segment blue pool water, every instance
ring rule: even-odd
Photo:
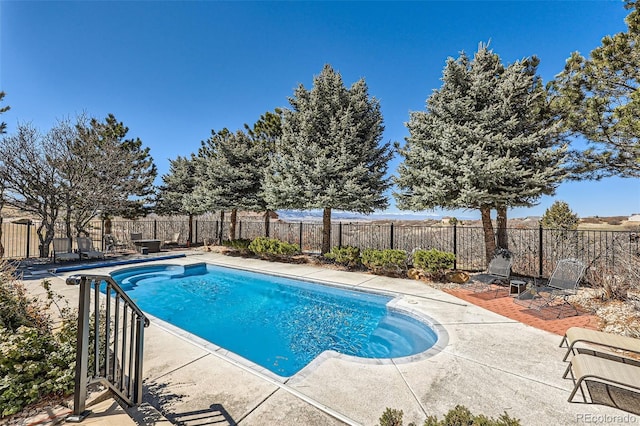
[[[416,319],[388,309],[386,305],[393,298],[382,295],[348,290],[302,281],[204,264],[186,266],[168,265],[146,266],[122,269],[111,273],[113,277],[142,310],[150,314],[254,362],[281,376],[292,376],[325,350],[333,350],[343,354],[367,358],[392,358],[409,356],[425,351],[435,344],[437,336],[431,328]]]

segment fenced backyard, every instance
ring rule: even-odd
[[[640,256],[640,239],[635,231],[562,230],[539,228],[508,228],[509,249],[514,255],[513,274],[530,277],[548,277],[559,259],[572,258],[581,260],[589,267],[587,279],[614,273],[620,269],[620,263],[632,256]],[[456,257],[455,268],[470,271],[478,271],[486,268],[482,227],[454,226],[431,226],[397,223],[375,224],[363,222],[347,223],[332,223],[331,246],[355,246],[362,250],[367,248],[404,250],[410,253],[417,249],[435,249],[454,253]],[[253,221],[239,220],[236,227],[236,238],[251,239],[260,236],[267,236],[298,245],[307,253],[319,253],[322,241],[322,224],[315,222],[291,222],[271,221],[267,233],[264,221]],[[189,227],[187,218],[172,218],[165,220],[125,220],[111,221],[109,233],[121,242],[129,242],[131,233],[142,233],[142,239],[168,240],[175,233],[180,233],[180,244],[186,246],[189,234]],[[11,259],[37,257],[39,253],[37,230],[38,223],[34,221],[25,221],[17,223],[3,223],[2,243],[5,249],[4,258]],[[195,219],[192,226],[191,245],[216,244],[229,238],[230,223],[213,220]],[[92,221],[86,229],[96,248],[104,249],[104,235],[109,232],[104,221]],[[66,229],[63,224],[58,224],[55,237],[66,237]]]

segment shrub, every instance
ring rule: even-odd
[[[27,405],[36,402],[43,397],[51,395],[64,396],[74,391],[75,342],[74,338],[68,339],[69,335],[74,335],[71,324],[67,323],[65,329],[55,335],[50,333],[42,334],[34,327],[21,326],[14,333],[5,328],[0,328],[0,373],[3,377],[0,396],[0,404],[2,417],[18,412]]]
[[[424,423],[423,426],[458,426],[467,425],[490,426],[520,426],[520,419],[511,418],[506,412],[496,419],[490,418],[484,415],[473,415],[468,408],[458,405],[446,414],[443,420],[438,420],[436,416],[428,416]],[[398,410],[387,408],[380,419],[379,426],[403,426],[402,420],[403,414],[402,410]],[[412,422],[409,426],[413,425]]]
[[[223,241],[223,246],[231,248],[238,250],[242,252],[246,252],[249,251],[249,247],[252,241],[248,239],[237,239],[233,240],[229,240]]]
[[[617,256],[615,269],[613,269],[606,264],[607,259],[603,259],[594,264],[587,270],[588,280],[594,287],[602,289],[602,299],[607,300],[615,300],[626,302],[640,294],[640,256],[630,252],[620,252]]]
[[[611,217],[603,218],[603,219],[607,224],[616,226],[622,224],[622,222],[626,221],[628,217],[626,216],[615,216]]]
[[[340,248],[336,247],[332,248],[330,253],[325,253],[323,257],[334,260],[336,263],[352,267],[357,266],[361,264],[360,253],[359,248],[351,246],[345,246]]]
[[[445,274],[445,270],[454,268],[455,255],[452,253],[440,251],[436,249],[432,249],[430,250],[417,250],[413,255],[413,266],[422,270],[433,278],[439,280],[443,278]]]
[[[4,417],[20,411],[27,405],[33,403],[46,396],[62,396],[70,394],[73,390],[74,384],[76,322],[72,319],[72,312],[65,308],[61,310],[62,325],[57,332],[53,332],[53,321],[50,316],[44,313],[53,304],[57,304],[45,280],[44,284],[47,294],[47,302],[40,302],[35,298],[27,298],[25,288],[13,278],[10,268],[4,263],[0,268],[0,340],[0,390],[0,417]]]
[[[379,420],[379,426],[403,426],[403,411],[389,408],[386,408],[385,412],[382,415]]]
[[[249,244],[248,249],[257,255],[269,257],[272,256],[289,256],[299,252],[299,247],[296,245],[281,241],[275,238],[257,237]]]
[[[235,248],[248,248],[252,240],[248,239],[236,239],[234,240],[227,240],[223,241],[223,245],[228,247]]]
[[[362,253],[362,263],[374,273],[383,274],[391,273],[392,274],[405,274],[408,268],[407,261],[407,255],[406,251],[389,249],[384,250],[370,249],[365,249]]]

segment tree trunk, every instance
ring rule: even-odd
[[[230,230],[229,235],[230,233],[229,239],[232,241],[236,239],[236,233],[237,213],[237,208],[236,210],[235,208],[231,210],[230,223]]]
[[[499,206],[497,209],[497,247],[508,250],[508,245],[507,222],[507,210],[506,206]]]
[[[493,229],[493,225],[491,219],[491,211],[490,207],[484,206],[480,208],[483,228],[484,233],[485,249],[485,254],[487,265],[493,257],[496,247],[495,238]]]
[[[4,256],[5,251],[4,247],[2,243],[2,230],[3,222],[3,218],[0,214],[0,258],[1,260]],[[0,211],[2,207],[0,204]],[[31,225],[26,225],[29,226]]]
[[[324,208],[323,213],[323,238],[322,243],[321,254],[328,253],[330,251],[331,231],[331,208]]]
[[[43,220],[37,229],[37,232],[39,240],[39,258],[49,258],[50,247],[49,247],[55,235],[54,228],[52,224],[47,223]],[[42,233],[44,230],[44,236]]]
[[[220,213],[220,226],[218,238],[218,242],[221,246],[223,240],[224,234],[224,218],[225,214],[224,210],[221,210]]]
[[[266,210],[265,213],[264,219],[265,231],[265,237],[267,237],[267,239],[270,235],[270,210]]]
[[[66,236],[69,241],[72,241],[72,228],[71,221],[72,223],[71,216],[71,210],[67,209],[64,220],[66,229]],[[80,235],[79,231],[76,236],[80,236]]]
[[[107,234],[112,234],[112,222],[110,217],[104,217],[104,233]]]

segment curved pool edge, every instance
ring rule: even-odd
[[[80,264],[55,268],[48,270],[49,273],[55,274],[69,272],[102,268],[137,264],[149,262],[167,260],[181,258],[185,258],[187,254],[181,253],[177,254],[150,257],[148,258],[140,258],[101,262],[86,264]]]
[[[427,324],[438,337],[436,343],[428,349],[420,353],[405,357],[387,358],[366,358],[343,354],[333,350],[326,350],[321,353],[299,371],[291,376],[281,376],[262,366],[250,360],[172,324],[145,312],[153,324],[166,331],[196,346],[217,357],[252,373],[283,384],[294,384],[304,380],[326,361],[334,359],[356,364],[373,365],[386,365],[401,364],[421,361],[432,357],[442,352],[448,343],[449,336],[444,326],[431,322]],[[426,318],[433,319],[421,313],[420,320]],[[406,314],[410,311],[401,309],[401,313]],[[417,319],[414,315],[408,314]]]
[[[418,309],[401,305],[409,295],[396,291],[376,288],[364,287],[357,285],[324,280],[316,277],[311,278],[292,274],[278,273],[271,271],[265,271],[249,267],[241,267],[213,261],[209,262],[218,266],[234,269],[254,272],[286,278],[290,278],[308,282],[360,292],[388,296],[394,298],[387,304],[388,308],[422,322],[436,334],[437,339],[433,346],[422,352],[410,356],[391,358],[366,358],[343,354],[332,350],[322,352],[308,364],[294,375],[284,378],[290,381],[304,377],[303,373],[311,371],[327,359],[340,359],[352,362],[359,362],[365,364],[380,364],[405,363],[419,361],[432,357],[443,351],[449,343],[449,334],[444,326],[431,317]],[[262,367],[256,364],[260,369]]]
[[[303,380],[309,376],[324,362],[331,359],[336,359],[348,362],[369,365],[392,365],[409,363],[421,361],[432,357],[444,351],[449,342],[449,334],[444,326],[435,321],[432,317],[416,309],[399,306],[404,300],[404,295],[399,295],[386,305],[391,310],[410,317],[423,323],[435,333],[437,337],[436,342],[429,348],[422,352],[404,357],[382,358],[367,358],[344,354],[331,350],[324,351],[303,368],[295,374],[289,377],[288,383],[294,383]],[[368,291],[366,290],[360,289],[360,291]]]
[[[304,281],[310,283],[327,286],[364,293],[394,297],[387,304],[388,309],[416,320],[422,323],[436,335],[436,340],[432,346],[422,352],[402,357],[382,358],[368,358],[345,354],[332,350],[326,350],[321,353],[300,370],[290,376],[282,376],[244,357],[150,314],[144,312],[154,323],[164,330],[193,344],[214,355],[259,375],[263,375],[280,383],[295,383],[307,377],[324,362],[330,359],[336,359],[354,363],[370,365],[382,365],[401,364],[415,362],[430,358],[442,352],[449,343],[449,334],[444,326],[438,323],[435,319],[418,309],[403,305],[409,295],[395,291],[364,287],[356,285],[301,276],[227,265],[210,261],[203,261],[185,264],[163,263],[165,267],[187,268],[210,264],[221,267]],[[136,266],[115,269],[108,274],[111,275],[116,272],[136,269]]]

